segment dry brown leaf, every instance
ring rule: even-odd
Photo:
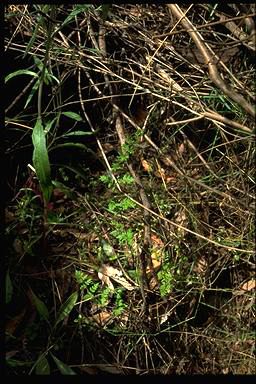
[[[124,277],[119,277],[115,276],[117,277],[112,277],[116,282],[122,285],[122,286],[128,290],[133,290],[135,287],[130,284]]]
[[[152,245],[151,258],[154,269],[158,269],[161,265],[162,264],[163,252],[164,244],[160,238],[159,238],[154,234],[151,235]],[[155,283],[153,280],[150,282],[152,286],[153,287]],[[150,268],[148,267],[146,272],[149,273],[150,273]]]
[[[97,371],[96,367],[92,366],[87,365],[89,366],[80,365],[79,369],[83,372],[84,372],[90,375],[94,375],[98,373],[98,369]]]
[[[184,209],[182,207],[180,210],[175,213],[174,218],[175,223],[181,226],[186,228],[188,224],[188,221],[186,213]],[[183,228],[177,227],[176,230],[181,237],[185,236],[185,230]]]
[[[15,214],[7,209],[6,207],[5,210],[5,220],[6,224],[8,224],[14,220],[15,218]]]
[[[103,274],[113,278],[114,277],[123,275],[121,274],[123,273],[119,270],[107,264],[103,264],[99,270],[99,272],[101,272]]]
[[[149,286],[150,290],[154,290],[158,285],[158,283],[155,278],[156,277],[152,277],[149,282]],[[151,272],[150,271],[149,267],[148,269],[147,267],[147,273]]]
[[[137,7],[136,5],[132,7],[129,11],[129,12],[132,16],[139,17],[142,15],[141,11],[138,7],[138,5]]]
[[[108,272],[107,267],[108,266],[104,265],[99,269],[98,275],[99,279],[104,283],[110,288],[110,290],[114,291],[114,287],[108,275]]]
[[[250,290],[255,289],[256,285],[256,280],[252,279],[253,280],[250,280],[245,283],[241,286],[241,290],[244,291],[252,291]]]
[[[185,151],[185,146],[183,142],[179,145],[178,150],[178,152],[181,157],[184,153]]]
[[[143,159],[141,161],[142,166],[145,171],[149,172],[152,168],[150,164],[147,160]]]
[[[127,314],[124,312],[121,317],[120,320],[120,324],[121,326],[125,326],[127,323],[129,318]]]
[[[105,264],[99,269],[98,276],[104,283],[106,283],[111,290],[114,290],[114,287],[111,281],[110,282],[110,277],[115,281],[122,285],[124,287],[129,290],[133,290],[135,288],[123,277],[122,276],[122,271],[118,270],[118,269],[106,264]]]
[[[107,311],[101,311],[100,313],[92,315],[88,319],[95,322],[99,325],[104,326],[110,319],[112,315],[112,314]]]
[[[183,90],[183,88],[179,86],[179,84],[174,80],[162,69],[157,65],[156,68],[158,73],[162,78],[168,82],[172,89],[178,92],[184,91]]]
[[[193,266],[193,271],[199,274],[201,274],[205,272],[207,267],[207,262],[204,257],[201,257],[196,263],[194,267]]]
[[[16,330],[23,320],[26,314],[27,310],[25,307],[21,312],[7,322],[6,327],[6,332],[9,334],[13,335]]]
[[[100,366],[100,370],[104,372],[107,372],[111,374],[121,374],[123,373],[121,369],[120,370],[117,366],[113,365],[109,365],[103,364]]]
[[[18,255],[23,255],[24,252],[23,245],[20,239],[16,238],[13,242],[13,247],[14,249]]]
[[[153,246],[155,245],[163,247],[164,245],[163,241],[154,234],[152,234],[151,237],[152,242]]]
[[[153,265],[154,269],[156,269],[160,267],[162,262],[162,251],[161,249],[153,248],[151,252],[151,258]],[[150,272],[150,268],[148,266],[147,271],[148,274]]]
[[[173,176],[167,176],[165,180],[166,182],[167,183],[173,182],[171,183],[173,183],[177,181],[177,178]]]
[[[186,210],[180,209],[174,216],[174,217],[176,224],[184,225],[185,222],[186,224],[187,218],[185,211]]]

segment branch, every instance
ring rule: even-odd
[[[168,7],[179,20],[187,31],[193,40],[203,56],[205,61],[208,66],[209,71],[209,75],[211,79],[215,84],[217,86],[221,89],[221,91],[231,99],[241,105],[244,110],[252,116],[255,117],[255,108],[249,103],[240,95],[238,94],[225,83],[220,76],[217,67],[213,62],[212,56],[209,50],[206,46],[200,34],[193,25],[184,14],[181,10],[178,5],[168,4]]]

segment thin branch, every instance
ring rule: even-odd
[[[223,93],[243,107],[251,116],[255,117],[255,108],[249,103],[240,95],[238,94],[225,83],[220,76],[218,70],[217,65],[213,63],[212,56],[209,50],[206,46],[200,34],[193,25],[184,14],[181,10],[178,5],[170,4],[168,6],[173,13],[179,20],[186,29],[189,34],[194,41],[197,47],[203,55],[205,62],[208,65],[209,73],[211,80],[221,89]]]

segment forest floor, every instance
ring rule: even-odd
[[[5,32],[6,91],[5,104],[7,189],[6,194],[5,225],[7,252],[6,265],[6,363],[8,375],[31,374],[255,374],[255,144],[255,4],[138,5],[81,5],[7,5],[5,11]]]

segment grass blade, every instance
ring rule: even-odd
[[[35,371],[36,375],[49,375],[50,373],[50,367],[48,361],[45,357],[39,357],[38,362],[37,361]]]
[[[6,274],[6,283],[5,287],[6,291],[6,303],[9,303],[11,301],[13,290],[13,286],[10,278],[9,271],[9,269]]]
[[[39,21],[36,25],[35,29],[30,39],[25,51],[23,55],[23,60],[25,56],[26,56],[30,49],[33,45],[35,40],[38,33],[38,30],[40,26],[40,25]]]
[[[24,109],[27,107],[36,91],[37,91],[40,83],[40,79],[39,78],[33,86],[29,95],[25,104]]]
[[[74,6],[74,9],[64,21],[61,26],[62,27],[67,24],[77,15],[82,12],[84,12],[88,11],[88,9],[92,7],[92,4],[78,4]]]
[[[51,353],[52,356],[55,362],[61,373],[61,374],[66,375],[76,375],[76,373],[67,365],[61,361]]]
[[[74,136],[86,136],[95,135],[98,131],[98,129],[96,133],[96,131],[94,132],[90,132],[78,131],[70,132],[66,134],[63,135],[63,137]]]
[[[6,83],[12,78],[16,76],[23,75],[30,75],[35,77],[39,77],[37,73],[33,72],[34,71],[27,70],[21,69],[23,70],[19,70],[11,73],[5,77],[5,83]]]
[[[56,327],[58,323],[59,323],[67,317],[73,308],[77,300],[78,294],[77,292],[73,292],[70,296],[66,301],[66,302],[62,304],[58,312],[56,321],[54,327]]]
[[[47,308],[43,301],[38,298],[32,290],[33,289],[29,288],[29,295],[37,310],[39,314],[43,319],[48,320],[49,318],[49,313]]]
[[[74,120],[79,121],[83,121],[83,120],[80,115],[74,112],[66,111],[68,112],[63,112],[62,114]]]
[[[33,157],[33,163],[40,185],[43,195],[44,199],[49,202],[51,195],[53,187],[52,186],[50,174],[50,165],[47,151],[45,134],[44,132],[42,123],[40,119],[38,119],[32,133],[32,140],[34,148]]]

